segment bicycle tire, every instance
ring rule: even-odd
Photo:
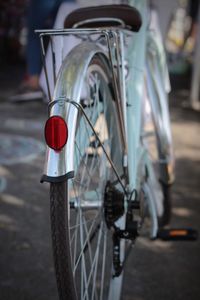
[[[66,183],[50,183],[50,203],[53,252],[58,291],[60,300],[107,299],[120,299],[123,276],[123,271],[117,279],[113,278],[112,251],[112,236],[110,231],[105,224],[105,219],[103,207],[103,200],[106,182],[112,180],[116,180],[115,176],[109,163],[106,158],[98,139],[95,136],[80,109],[76,119],[76,136],[73,147],[75,152],[74,157],[75,173],[74,178]],[[97,122],[102,118],[102,125],[100,122],[96,131],[119,173],[123,171],[121,152],[119,131],[117,125],[117,117],[110,76],[105,61],[97,55],[91,60],[85,73],[85,82],[87,90],[83,85],[83,94],[88,90],[89,99],[85,95],[81,102],[83,108],[94,128]],[[83,201],[91,201],[91,206],[95,201],[95,195],[101,203],[99,207],[88,210],[81,207]],[[96,113],[94,107],[99,107],[99,115],[94,116]],[[92,269],[96,272],[100,270],[100,274],[91,275]],[[90,221],[96,212],[95,221]],[[95,262],[96,252],[99,256]],[[93,166],[97,166],[97,170],[92,169]],[[96,95],[95,101],[91,98]],[[102,127],[107,125],[107,129]],[[92,197],[92,199],[87,199],[87,197]],[[82,129],[85,125],[85,131]],[[93,282],[90,287],[91,280]],[[99,288],[99,281],[101,285]]]

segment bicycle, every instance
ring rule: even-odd
[[[71,13],[65,21],[65,29],[57,30],[39,30],[43,54],[49,97],[49,117],[45,126],[45,137],[47,149],[44,174],[41,181],[50,182],[50,197],[52,238],[57,285],[60,299],[120,299],[122,287],[125,264],[133,243],[144,227],[145,220],[150,220],[150,238],[155,239],[159,229],[170,221],[170,186],[174,179],[174,163],[170,125],[166,90],[167,72],[164,54],[159,38],[149,25],[146,0],[129,1],[130,6],[122,4],[78,9]],[[51,41],[57,36],[63,37],[72,35],[81,39],[81,43],[74,47],[62,62],[59,73],[54,72],[55,86],[53,98],[51,94],[45,61],[44,38],[49,37]],[[55,56],[51,42],[52,58],[55,67]]]

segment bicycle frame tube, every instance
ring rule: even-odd
[[[126,59],[128,61],[129,71],[129,75],[126,83],[127,97],[127,120],[128,150],[129,172],[129,176],[130,180],[129,189],[132,190],[138,187],[138,171],[139,167],[138,163],[140,160],[141,152],[142,152],[140,140],[141,128],[141,115],[143,91],[144,73],[145,65],[146,43],[147,17],[147,0],[130,0],[129,4],[137,8],[140,12],[142,16],[143,23],[141,28],[138,33],[134,33],[132,40],[127,52]]]

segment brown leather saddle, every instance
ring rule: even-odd
[[[118,19],[122,20],[127,28],[135,32],[139,31],[142,24],[142,20],[139,11],[135,8],[128,5],[101,5],[103,6],[86,7],[75,10],[66,17],[64,24],[64,28],[72,28],[75,24],[80,23],[78,27],[81,28],[90,28],[110,26],[116,26],[117,22],[113,19]],[[107,19],[106,23],[102,19]],[[87,22],[83,22],[87,20]]]

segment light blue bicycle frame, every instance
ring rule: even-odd
[[[128,64],[129,70],[129,74],[128,79],[126,83],[126,89],[127,91],[126,98],[127,96],[126,103],[128,103],[126,110],[127,128],[128,154],[129,176],[129,185],[130,191],[137,187],[137,170],[144,154],[144,149],[141,148],[140,138],[141,132],[142,100],[143,95],[144,91],[144,81],[145,63],[146,43],[147,17],[146,4],[147,0],[136,0],[134,1],[130,1],[130,4],[137,8],[140,12],[142,16],[142,26],[138,33],[133,33],[133,37],[131,40],[126,57]]]

